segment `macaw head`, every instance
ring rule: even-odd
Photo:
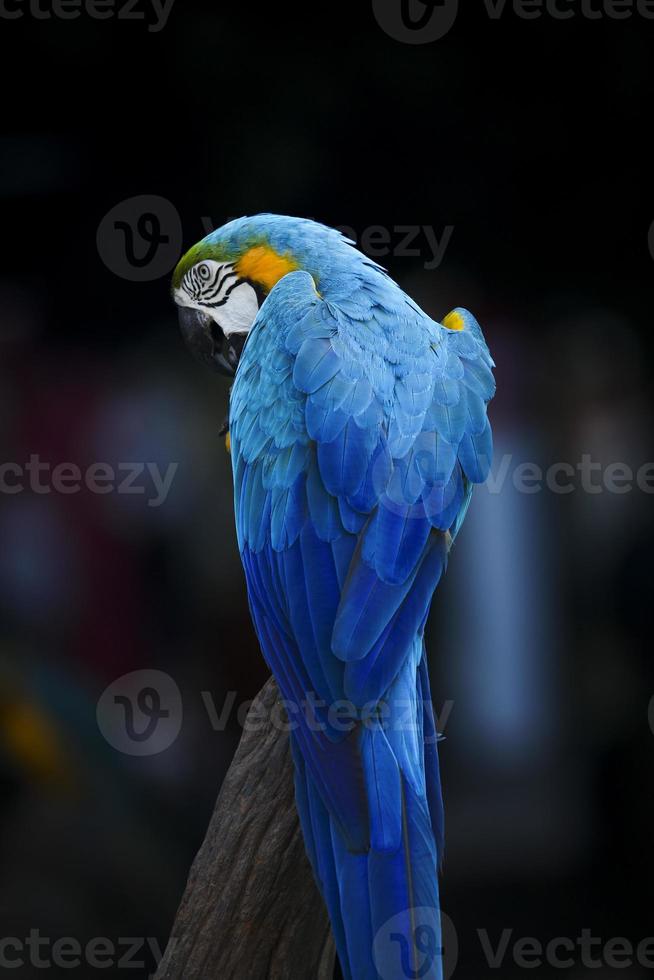
[[[234,374],[248,333],[252,327],[260,307],[271,290],[282,277],[295,270],[304,269],[318,278],[320,274],[318,255],[324,256],[345,241],[338,232],[310,220],[265,214],[232,221],[212,233],[191,248],[178,263],[173,278],[173,297],[178,307],[181,331],[187,344],[198,358],[230,376]]]

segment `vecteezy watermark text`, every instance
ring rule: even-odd
[[[121,278],[137,282],[147,282],[169,275],[181,256],[183,239],[181,219],[175,206],[167,199],[157,195],[148,194],[131,197],[113,206],[103,217],[99,224],[96,236],[96,245],[101,259],[108,269]],[[388,226],[376,224],[359,229],[343,225],[336,227],[365,254],[376,261],[391,256],[398,259],[408,258],[421,261],[426,272],[440,268],[453,235],[454,225],[445,225],[439,230],[434,225],[405,223]],[[209,235],[217,226],[210,216],[200,216],[199,225],[203,235]]]
[[[614,461],[605,464],[593,459],[592,454],[583,454],[575,463],[568,461],[555,461],[546,466],[530,461],[514,462],[513,454],[504,454],[495,460],[486,482],[487,489],[492,495],[501,493],[510,477],[510,483],[517,492],[529,495],[539,493],[545,490],[558,495],[565,495],[578,491],[592,495],[600,494],[605,492],[620,495],[631,492],[635,489],[648,494],[654,494],[654,462],[643,462],[637,469],[622,461]]]
[[[518,17],[527,20],[534,20],[546,16],[560,20],[567,20],[576,17],[592,20],[608,19],[625,20],[637,15],[647,19],[654,19],[654,0],[484,0],[485,9],[491,19],[499,19],[508,8]]]
[[[532,970],[546,965],[555,969],[569,970],[579,963],[586,969],[598,969],[604,966],[614,969],[624,969],[636,964],[647,969],[654,969],[654,937],[648,937],[635,944],[623,937],[617,937],[606,940],[593,935],[591,928],[583,928],[577,937],[555,937],[544,943],[535,937],[524,937],[514,938],[514,930],[506,927],[497,939],[492,939],[486,929],[478,929],[477,933],[487,963],[491,969],[501,969],[509,958],[518,968]]]
[[[497,21],[510,12],[520,20],[535,21],[545,17],[565,22],[578,17],[590,21],[607,20],[624,21],[636,16],[646,20],[654,20],[654,0],[482,0],[481,6],[490,20]],[[459,0],[372,0],[373,13],[381,29],[393,39],[408,44],[428,44],[443,38],[455,24],[458,14]]]
[[[425,742],[433,744],[442,738],[453,709],[453,701],[445,701],[436,717],[431,701],[422,704],[413,699],[394,698],[392,704],[382,701],[371,701],[357,705],[345,699],[329,702],[310,692],[302,700],[279,699],[270,711],[257,700],[239,701],[236,691],[227,692],[219,704],[211,691],[200,691],[200,700],[212,731],[226,731],[235,721],[242,730],[253,733],[268,729],[289,733],[300,728],[316,733],[327,732],[344,735],[356,728],[373,729],[379,726],[391,731],[423,731],[425,713],[432,718],[431,734],[425,731]],[[184,713],[184,702],[178,685],[168,673],[155,669],[142,669],[125,674],[113,681],[102,693],[97,703],[96,718],[101,734],[112,747],[127,755],[140,756],[156,755],[168,749],[180,735]]]
[[[74,969],[82,966],[103,971],[112,967],[120,969],[144,970],[153,965],[157,967],[162,958],[163,952],[157,939],[152,937],[119,937],[116,941],[106,937],[94,937],[83,943],[75,937],[61,937],[54,939],[41,935],[40,929],[31,929],[26,937],[0,937],[0,970],[13,970],[28,966],[38,969]],[[170,941],[173,945],[176,941],[172,936]]]
[[[94,494],[103,495],[113,493],[143,495],[149,494],[147,501],[148,507],[159,507],[166,501],[179,463],[169,463],[164,473],[155,462],[121,462],[116,466],[103,462],[96,462],[83,469],[75,463],[61,462],[54,465],[41,459],[38,454],[31,454],[28,460],[23,463],[9,461],[0,463],[0,494],[14,495],[29,490],[36,494],[43,495],[54,493],[69,495],[78,493],[84,488]],[[147,482],[152,486],[148,492]]]
[[[166,25],[175,0],[0,0],[0,19],[9,20],[18,20],[26,16],[34,20],[74,20],[82,16],[97,20],[115,19],[121,21],[146,22],[148,32],[159,33]]]
[[[158,507],[164,504],[170,492],[179,464],[171,461],[164,470],[156,462],[121,462],[115,465],[104,462],[95,462],[84,468],[72,462],[49,463],[36,454],[31,454],[26,462],[8,461],[0,463],[0,494],[14,495],[27,490],[40,495],[52,494],[73,495],[85,488],[93,494],[104,495],[112,493],[148,496],[148,507]],[[636,468],[622,461],[603,463],[593,459],[592,454],[582,454],[578,462],[555,461],[545,466],[532,461],[517,461],[511,453],[496,457],[486,482],[486,489],[492,494],[500,494],[508,485],[521,494],[531,495],[546,491],[560,496],[579,491],[591,495],[606,493],[621,495],[637,490],[654,495],[654,462],[646,461]]]
[[[201,697],[214,731],[224,731],[236,706],[238,724],[246,731],[257,732],[270,725],[277,731],[291,732],[298,729],[301,724],[307,729],[317,733],[329,730],[339,734],[347,734],[357,727],[373,729],[379,726],[386,730],[401,731],[412,731],[422,727],[422,715],[416,710],[420,703],[414,700],[393,698],[392,705],[382,700],[373,700],[358,706],[346,699],[328,702],[311,693],[301,700],[279,699],[269,713],[255,701],[246,701],[238,705],[236,692],[228,692],[219,712],[211,692],[203,691]],[[453,708],[453,701],[447,700],[438,714],[438,731],[432,736],[425,736],[425,741],[432,743],[441,739]],[[431,701],[421,707],[431,706]]]
[[[454,225],[446,225],[439,234],[432,225],[398,224],[391,227],[380,225],[370,225],[358,233],[356,229],[348,226],[338,226],[338,230],[357,245],[363,253],[374,259],[378,259],[390,256],[397,258],[424,258],[423,268],[428,271],[436,270],[441,264],[454,232]]]

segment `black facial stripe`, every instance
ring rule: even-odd
[[[209,288],[203,291],[202,297],[210,300],[219,294],[226,281],[230,278],[236,277],[237,273],[234,271],[228,271],[217,284],[214,279],[214,282]]]
[[[223,277],[220,282],[221,287],[227,279],[233,276],[236,276],[237,274],[235,270],[231,264],[226,266],[225,273]]]
[[[226,304],[232,292],[239,286],[247,282],[243,279],[239,279],[237,282],[231,285],[222,299],[215,302],[203,302],[203,305],[214,309],[222,306]]]
[[[204,280],[200,288],[200,296],[208,295],[209,296],[214,295],[220,288],[217,282],[219,274],[217,273],[209,280]]]
[[[188,281],[190,295],[195,299],[197,299],[202,290],[202,284],[196,268],[195,266],[188,272],[189,283]]]

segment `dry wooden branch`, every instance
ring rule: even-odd
[[[192,866],[166,951],[154,979],[158,980],[333,980],[334,948],[327,915],[306,857],[294,801],[292,766],[288,736],[278,722],[284,715],[275,681],[271,678],[259,693],[252,706],[245,731],[220,792],[205,840]]]

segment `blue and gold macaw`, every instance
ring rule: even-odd
[[[443,813],[434,722],[423,634],[431,600],[468,507],[474,484],[486,480],[493,447],[486,407],[494,392],[493,363],[477,320],[464,309],[456,309],[439,324],[426,315],[383,270],[337,232],[312,221],[268,214],[232,221],[191,248],[175,270],[173,289],[184,337],[199,358],[234,376],[229,415],[237,532],[252,615],[264,655],[280,687],[291,721],[297,805],[308,855],[329,912],[343,974],[355,980],[441,977],[438,868],[443,852]]]

